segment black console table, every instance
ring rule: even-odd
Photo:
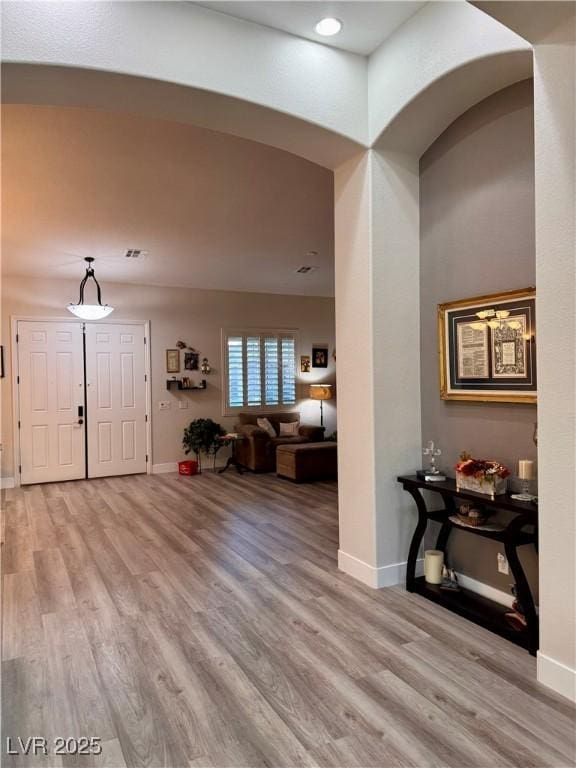
[[[493,499],[489,496],[461,489],[457,490],[455,481],[450,479],[442,482],[428,482],[413,476],[399,476],[398,480],[415,501],[418,512],[418,521],[410,546],[407,565],[406,586],[408,591],[417,593],[527,649],[534,656],[538,648],[538,620],[533,597],[516,549],[523,545],[538,546],[538,506],[533,503],[514,500],[507,494],[497,496]],[[456,592],[442,590],[438,585],[428,584],[423,577],[416,577],[416,564],[421,543],[430,520],[442,523],[435,547],[445,553],[451,531],[455,528],[503,543],[512,576],[516,585],[517,598],[523,610],[527,625],[524,630],[517,631],[508,624],[504,616],[511,609],[463,588]],[[473,501],[485,507],[513,513],[500,530],[484,530],[454,523],[449,518],[455,515],[460,501]],[[439,494],[444,506],[441,510],[429,511],[422,495],[423,490]]]

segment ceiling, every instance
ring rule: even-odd
[[[333,176],[330,171],[281,150],[233,136],[174,122],[81,108],[16,105],[4,105],[2,117],[2,263],[3,273],[80,279],[84,272],[83,257],[94,256],[98,279],[132,283],[329,297],[334,294],[333,233]],[[127,259],[124,254],[130,247],[149,251],[145,260]],[[306,275],[295,274],[295,270],[306,263],[319,269]]]
[[[411,16],[424,6],[425,2],[396,2],[385,0],[377,2],[327,2],[320,0],[313,2],[275,1],[259,0],[251,2],[219,0],[215,2],[199,2],[195,4],[229,15],[287,32],[310,40],[355,53],[369,55],[398,27]],[[314,31],[315,23],[327,16],[334,16],[343,22],[342,32],[332,37],[322,37]]]

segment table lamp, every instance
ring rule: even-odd
[[[314,400],[319,400],[320,402],[321,426],[323,426],[323,401],[332,399],[332,385],[328,384],[311,384],[309,387],[309,397]]]

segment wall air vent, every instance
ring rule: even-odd
[[[144,259],[148,255],[148,251],[139,249],[128,249],[124,254],[126,258],[133,259]]]
[[[313,272],[317,271],[318,267],[316,266],[307,265],[303,265],[295,270],[295,273],[300,274],[309,274]]]

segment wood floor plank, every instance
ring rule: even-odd
[[[42,613],[49,613],[61,610],[65,611],[76,606],[75,598],[60,548],[51,548],[33,552],[37,589]]]
[[[35,657],[43,655],[44,649],[40,603],[33,578],[31,572],[24,571],[19,573],[6,573],[3,577],[2,661],[22,657]]]
[[[83,758],[6,756],[6,765],[69,768],[361,768],[566,768],[576,766],[574,738],[575,707],[536,682],[534,662],[523,650],[399,587],[375,591],[337,570],[337,485],[332,482],[295,485],[274,476],[207,472],[191,478],[174,474],[109,478],[14,489],[6,494],[3,521],[3,734],[100,737],[104,752]]]

